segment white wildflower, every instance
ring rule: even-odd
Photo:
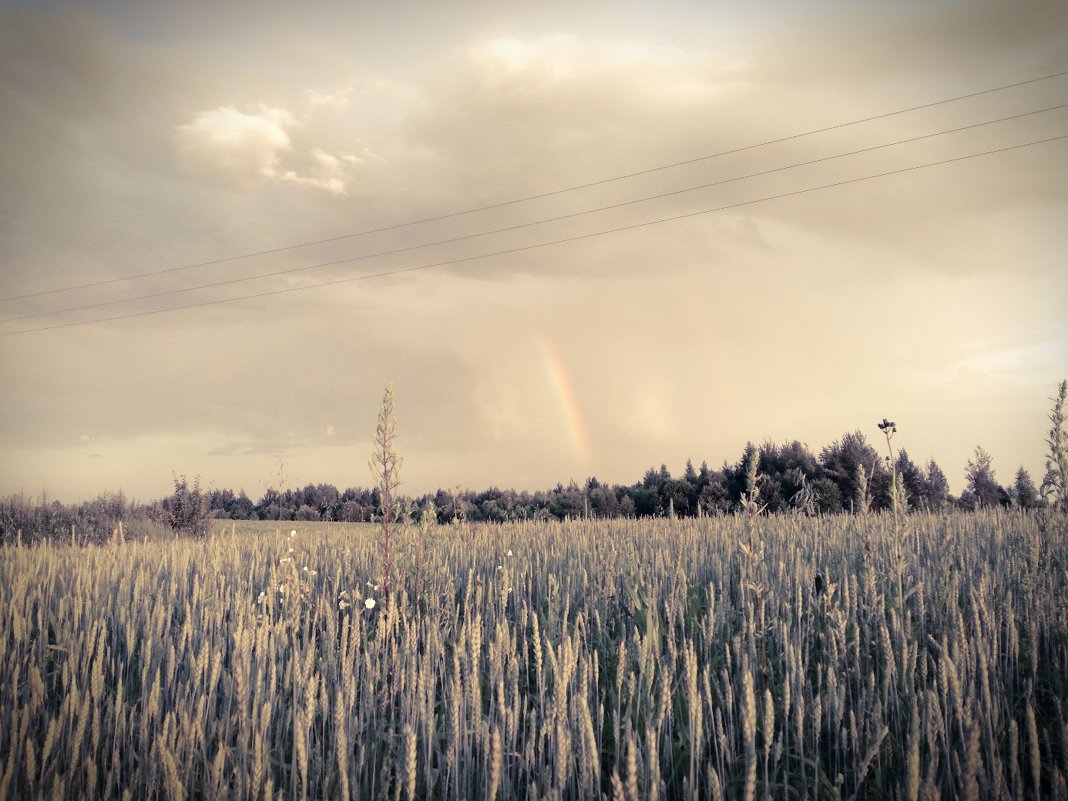
[[[507,557],[513,557],[513,552],[510,548],[507,552]]]
[[[375,607],[376,603],[374,598],[367,598],[364,603],[365,608],[369,610],[373,609]]]

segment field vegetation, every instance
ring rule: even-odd
[[[1062,381],[1050,415],[1049,456],[1039,504],[934,513],[910,504],[909,464],[893,446],[897,425],[884,418],[886,507],[871,511],[877,463],[855,465],[854,515],[818,515],[818,491],[803,481],[786,514],[767,514],[777,490],[767,448],[749,447],[738,465],[736,514],[679,518],[672,497],[662,517],[485,523],[456,516],[445,526],[429,498],[414,509],[399,488],[392,389],[383,398],[370,468],[377,482],[378,524],[211,522],[209,500],[197,482],[178,477],[165,516],[142,519],[171,535],[126,539],[122,518],[130,511],[122,496],[77,510],[82,524],[118,519],[112,533],[83,534],[60,506],[8,505],[0,585],[0,801],[8,799],[498,799],[979,799],[1068,799],[1068,552],[1064,408],[1068,385]],[[978,447],[969,479],[977,498],[995,490],[988,456]]]
[[[0,799],[54,798],[665,799],[1025,799],[1066,797],[1068,769],[1068,541],[1047,531],[1032,512],[996,510],[968,514],[830,517],[773,516],[402,527],[393,532],[393,584],[384,592],[380,527],[360,525],[217,523],[209,537],[84,548],[58,544],[4,549],[0,574]]]

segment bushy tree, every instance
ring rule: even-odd
[[[560,483],[549,493],[549,501],[548,508],[551,515],[558,519],[580,519],[586,515],[586,499],[585,494],[573,480],[566,488]]]
[[[318,521],[322,519],[318,510],[310,505],[304,504],[298,508],[295,514],[294,519],[298,521]]]
[[[798,508],[798,504],[807,507],[815,500],[815,491],[809,482],[820,477],[821,472],[816,458],[803,443],[796,440],[778,446],[767,441],[759,450],[760,471],[762,475],[761,500],[770,513],[784,512]]]
[[[730,502],[727,490],[725,476],[722,471],[715,471],[710,473],[710,480],[701,488],[698,499],[699,508],[701,513],[706,515],[727,513],[730,509]]]
[[[595,478],[591,478],[587,481],[586,492],[591,516],[598,518],[612,518],[621,516],[619,498],[616,492],[610,487],[599,482]]]
[[[168,524],[177,535],[201,538],[207,535],[210,529],[210,495],[201,489],[199,475],[190,483],[185,475],[173,477],[174,491],[165,506]]]
[[[658,490],[660,508],[666,510],[671,509],[676,516],[691,516],[693,503],[696,493],[693,485],[684,479],[669,479],[661,484]]]
[[[1007,491],[996,481],[992,464],[992,457],[980,446],[976,446],[973,458],[968,461],[965,473],[968,491],[974,496],[976,507],[981,508],[991,508],[1005,503],[1008,499]]]
[[[860,513],[871,499],[871,483],[882,461],[878,453],[867,441],[863,433],[858,430],[847,434],[821,451],[819,462],[826,477],[836,484],[839,491],[839,506],[835,508],[824,508],[823,511],[838,512],[851,507],[856,512]]]

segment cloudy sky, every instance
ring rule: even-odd
[[[1005,483],[1022,463],[1040,481],[1048,399],[1068,370],[1068,139],[1067,118],[1068,72],[1068,5],[969,3],[265,3],[255,4],[95,2],[0,3],[0,490],[76,500],[117,488],[143,501],[166,494],[174,471],[259,496],[268,485],[368,485],[369,442],[384,385],[394,383],[405,487],[412,492],[452,486],[542,488],[588,476],[630,484],[652,465],[737,459],[746,441],[801,439],[815,451],[852,429],[877,438],[876,421],[890,415],[914,460],[936,458],[960,492],[966,459],[982,443]]]

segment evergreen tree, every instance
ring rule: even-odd
[[[1016,474],[1012,494],[1014,503],[1018,508],[1025,509],[1032,509],[1039,505],[1039,495],[1034,483],[1028,471],[1021,465]]]
[[[935,512],[942,511],[949,501],[949,489],[948,480],[944,473],[935,460],[931,459],[927,465],[923,493],[925,507],[928,511]]]
[[[697,485],[698,481],[698,475],[694,467],[691,459],[687,459],[684,475],[684,479],[692,485]]]

